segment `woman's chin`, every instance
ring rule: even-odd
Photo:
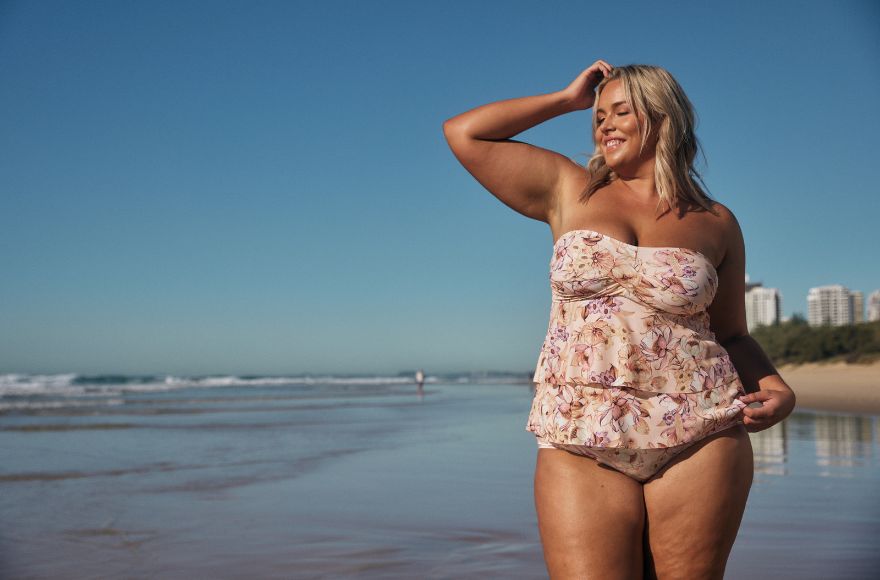
[[[606,157],[605,161],[605,165],[618,176],[622,175],[626,176],[638,173],[639,168],[638,164],[620,162],[619,160],[615,160],[609,161]]]
[[[619,171],[623,169],[619,163],[609,163],[607,158],[606,157],[605,163],[608,168],[615,173],[619,173]]]

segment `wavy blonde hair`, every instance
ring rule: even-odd
[[[680,208],[684,205],[696,204],[717,215],[702,178],[693,165],[698,150],[705,157],[695,133],[696,118],[693,106],[680,85],[668,71],[658,66],[633,64],[613,68],[611,74],[603,79],[596,88],[596,105],[603,88],[612,80],[620,80],[628,103],[637,112],[638,124],[643,147],[653,130],[658,132],[655,156],[655,181],[660,200],[657,208],[665,201],[669,208]],[[586,166],[590,179],[579,200],[585,203],[594,192],[619,177],[606,163],[598,143]],[[592,128],[594,137],[597,129],[597,115],[594,106],[592,117]]]

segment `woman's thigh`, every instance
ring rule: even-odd
[[[748,434],[742,425],[737,425],[700,441],[674,459],[656,476],[644,484],[643,489],[647,514],[646,531],[654,571],[659,580],[667,578],[721,579],[742,519],[753,477],[753,454]]]
[[[538,450],[534,485],[536,509],[545,560],[552,580],[575,579],[624,579],[629,580],[641,578],[643,564],[644,500],[640,483],[620,473],[599,464],[593,459],[573,454],[563,450],[542,448]]]

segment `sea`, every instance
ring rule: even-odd
[[[547,579],[534,509],[533,479],[537,447],[525,425],[534,390],[527,374],[488,373],[428,376],[421,389],[406,372],[395,376],[351,375],[256,376],[71,375],[0,374],[0,579],[85,578],[389,578],[464,578]],[[878,577],[880,522],[880,417],[798,409],[784,422],[750,436],[755,454],[755,479],[725,579],[858,579]]]

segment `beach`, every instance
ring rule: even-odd
[[[796,394],[798,408],[865,414],[880,414],[880,360],[871,364],[821,363],[807,363],[799,365],[782,365],[776,368],[780,375]]]
[[[355,579],[464,578],[547,579],[533,502],[533,478],[537,447],[525,425],[533,394],[532,384],[429,380],[421,391],[404,379],[328,379],[328,383],[287,378],[133,379],[118,385],[113,378],[90,382],[66,377],[38,378],[28,386],[9,386],[0,404],[0,504],[5,526],[0,531],[0,578],[350,578]],[[755,456],[755,481],[725,578],[865,578],[876,572],[875,541],[880,525],[876,488],[880,485],[880,416],[802,409],[768,430],[750,434]],[[804,394],[803,370],[787,376]]]

